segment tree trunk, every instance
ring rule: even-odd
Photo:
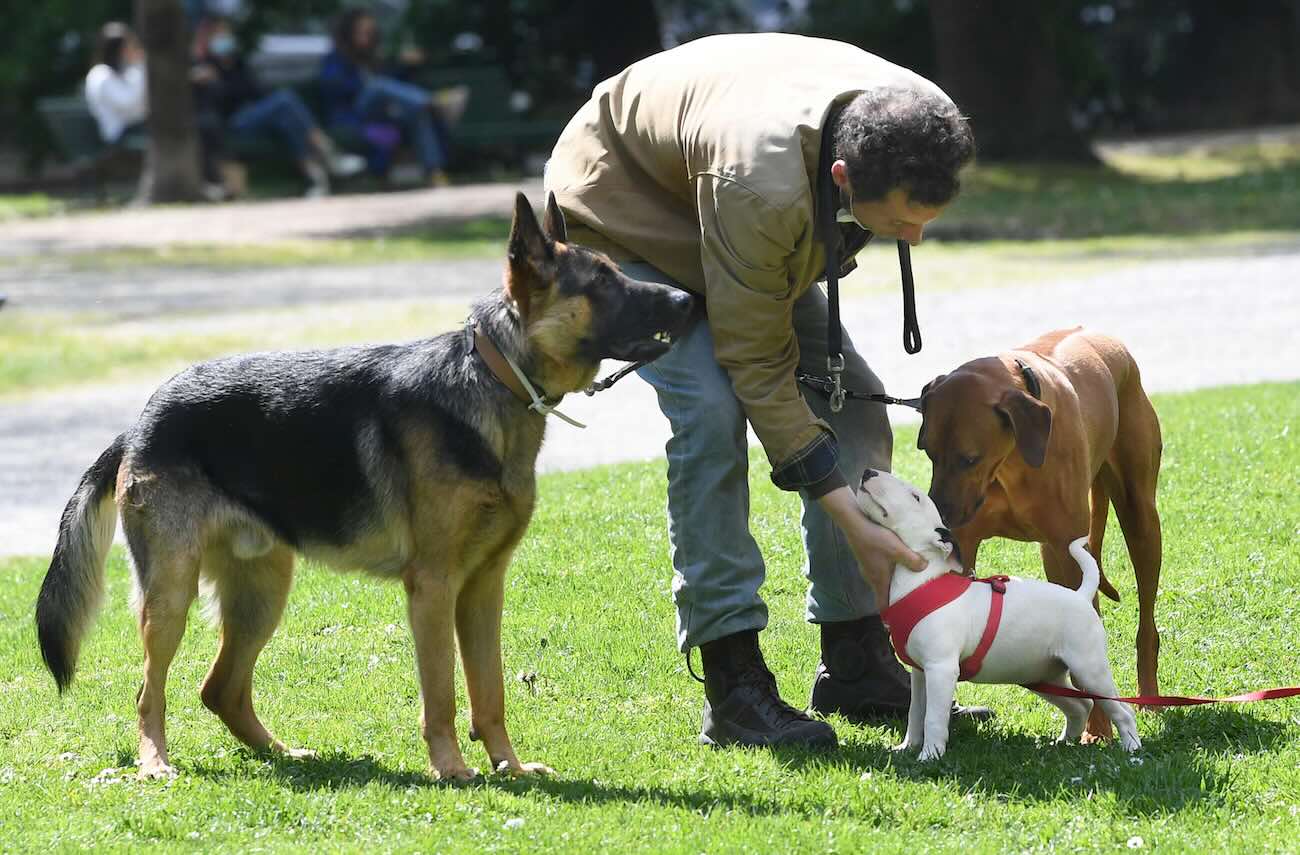
[[[1054,15],[1056,4],[1033,0],[930,0],[929,5],[940,83],[970,119],[981,158],[997,160],[1095,160],[1084,137],[1072,126],[1056,57]]]
[[[199,146],[189,74],[189,39],[184,12],[180,0],[135,0],[137,28],[147,56],[149,111],[147,122],[149,145],[139,196],[142,202],[176,202],[195,201],[201,198]]]

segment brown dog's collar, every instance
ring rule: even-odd
[[[496,344],[475,324],[472,328],[471,342],[473,350],[478,352],[491,372],[517,399],[526,404],[531,404],[532,400],[527,391]]]
[[[1032,368],[1024,361],[1017,357],[1014,360],[1019,369],[1027,390],[1032,397],[1041,400],[1041,386],[1036,374]]]

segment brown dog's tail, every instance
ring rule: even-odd
[[[102,599],[105,558],[113,538],[117,519],[113,490],[124,451],[125,435],[120,435],[86,472],[64,511],[53,556],[36,603],[36,626],[41,654],[61,693],[71,684],[81,641]]]
[[[1120,595],[1107,578],[1100,564],[1100,549],[1099,545],[1107,523],[1110,504],[1109,496],[1099,478],[1091,487],[1091,511],[1089,545],[1091,550],[1098,559],[1099,581],[1098,590],[1114,602],[1120,602]]]

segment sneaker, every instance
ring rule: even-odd
[[[740,746],[760,747],[797,746],[812,748],[836,748],[838,739],[829,724],[815,720],[783,701],[778,693],[775,678],[766,666],[759,647],[757,631],[745,631],[707,643],[701,647],[704,668],[705,698],[700,743],[711,747]]]
[[[319,198],[330,195],[330,182],[328,173],[322,164],[313,159],[309,159],[305,163],[303,168],[309,181],[309,186],[304,194],[304,198]]]
[[[365,170],[367,166],[367,160],[362,156],[357,154],[341,152],[334,152],[328,157],[327,167],[331,175],[335,177],[344,178],[355,176]]]

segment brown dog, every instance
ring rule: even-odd
[[[1157,667],[1159,639],[1153,614],[1161,565],[1161,530],[1155,499],[1162,447],[1158,418],[1141,385],[1138,368],[1128,350],[1116,339],[1076,328],[1047,333],[1017,350],[971,361],[929,383],[921,393],[922,423],[917,442],[933,463],[930,494],[953,533],[967,569],[973,569],[981,541],[996,536],[1040,543],[1046,577],[1059,584],[1077,588],[1080,572],[1068,552],[1069,542],[1087,532],[1089,552],[1100,562],[1109,505],[1113,504],[1134,566],[1140,603],[1136,661],[1141,694],[1158,694]],[[1110,736],[1110,723],[1095,705],[1084,739]],[[1099,590],[1117,602],[1120,597],[1102,572]]]

